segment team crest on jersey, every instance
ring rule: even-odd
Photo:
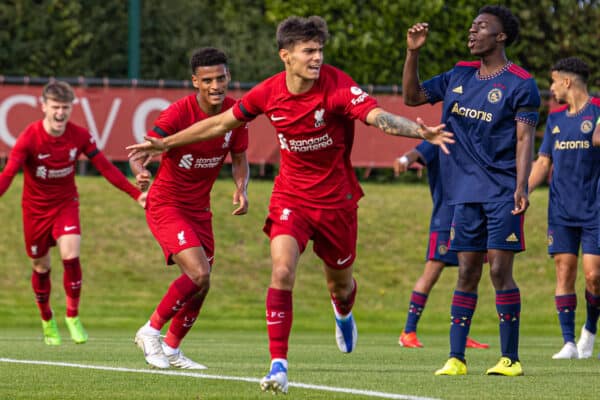
[[[74,161],[77,155],[77,148],[73,148],[69,150],[69,161]]]
[[[581,124],[581,131],[585,134],[589,133],[593,130],[593,126],[592,122],[588,120],[584,120]]]
[[[230,146],[230,142],[232,134],[232,132],[231,130],[227,132],[224,137],[224,142],[222,146],[222,148],[226,148]]]
[[[502,91],[498,88],[494,88],[488,92],[487,99],[489,102],[494,104],[499,102],[502,98]]]
[[[560,130],[558,126],[556,126],[552,129],[551,133],[553,134],[557,134],[560,133]]]
[[[315,128],[318,128],[325,125],[324,117],[325,109],[323,108],[320,109],[315,111],[314,117],[315,119]]]
[[[448,250],[448,248],[447,246],[442,244],[438,246],[438,252],[440,255],[444,255],[447,254]]]

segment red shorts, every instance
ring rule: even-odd
[[[149,228],[161,247],[163,251],[167,265],[171,265],[175,263],[172,258],[172,256],[188,248],[197,247],[203,247],[203,248],[212,267],[214,256],[214,240],[210,212],[206,215],[200,216],[187,214],[178,208],[161,206],[157,208],[149,207],[146,211],[146,217]]]
[[[336,269],[344,269],[352,265],[356,255],[357,229],[357,208],[347,209],[320,209],[294,205],[290,203],[284,205],[282,201],[272,200],[269,210],[269,215],[262,230],[272,239],[279,235],[285,234],[294,237],[298,243],[301,253],[305,250],[308,240],[313,240],[313,250],[329,267]]]
[[[40,258],[46,255],[51,247],[55,246],[58,238],[63,235],[68,234],[81,234],[79,214],[79,203],[78,199],[73,199],[72,201],[65,203],[63,207],[51,209],[46,212],[41,212],[38,210],[23,209],[23,226],[26,250],[29,258]]]

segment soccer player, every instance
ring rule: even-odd
[[[436,371],[436,375],[466,375],[465,347],[471,321],[477,302],[477,292],[486,253],[490,264],[490,276],[496,292],[496,307],[499,319],[500,341],[502,355],[497,365],[487,370],[486,374],[514,376],[523,374],[518,352],[519,326],[521,306],[520,292],[513,276],[514,253],[524,250],[523,221],[528,204],[527,181],[531,168],[534,132],[538,120],[539,92],[531,75],[507,59],[504,49],[516,40],[519,29],[518,19],[506,8],[501,6],[483,6],[470,26],[467,44],[471,54],[480,60],[458,62],[452,69],[421,83],[418,74],[419,49],[425,44],[429,28],[427,23],[418,23],[409,28],[407,35],[408,48],[403,75],[403,96],[407,105],[415,105],[443,101],[442,121],[457,137],[449,155],[442,155],[440,162],[445,175],[443,188],[449,204],[455,206],[451,230],[450,249],[458,252],[459,272],[451,307],[450,356],[444,367]]]
[[[577,57],[558,60],[551,69],[552,83],[549,90],[561,107],[550,111],[538,158],[534,164],[529,179],[530,192],[546,180],[552,167],[549,193],[548,216],[548,252],[554,259],[556,274],[555,302],[564,343],[562,349],[551,358],[558,359],[589,358],[592,354],[600,309],[600,249],[598,245],[598,207],[597,188],[600,176],[600,150],[592,146],[592,133],[595,121],[600,117],[600,99],[589,96],[586,83],[590,72],[588,65]],[[580,245],[582,249],[583,268],[586,284],[585,296],[587,308],[587,318],[576,346],[575,343],[575,321],[577,298],[575,286]]]
[[[178,133],[161,140],[149,137],[147,142],[130,146],[130,157],[146,159],[157,152],[194,142],[218,137],[264,113],[275,128],[280,146],[280,172],[275,180],[267,219],[264,228],[271,241],[272,275],[266,298],[266,319],[271,359],[270,372],[259,382],[264,391],[287,392],[288,344],[293,318],[292,295],[299,258],[306,248],[308,241],[312,239],[314,252],[325,262],[324,272],[334,311],[337,345],[341,352],[350,353],[356,346],[357,330],[352,311],[357,289],[352,267],[356,254],[357,224],[357,203],[363,194],[351,165],[350,158],[354,134],[354,120],[358,119],[389,134],[428,139],[446,149],[445,143],[452,142],[451,133],[442,131],[443,125],[431,128],[385,111],[345,73],[323,62],[323,48],[328,36],[327,24],[321,17],[289,17],[279,24],[276,36],[281,60],[286,69],[260,83],[242,97],[233,107],[218,115],[201,121]]]
[[[411,164],[418,162],[426,167],[431,196],[433,205],[429,229],[429,240],[425,258],[426,262],[424,271],[415,284],[411,295],[405,327],[400,336],[398,342],[401,347],[416,348],[423,347],[417,336],[417,326],[420,318],[425,308],[429,293],[438,280],[444,268],[448,266],[458,266],[457,253],[447,250],[450,238],[450,227],[454,207],[447,204],[443,197],[442,178],[439,163],[439,148],[424,140],[417,146],[400,157],[394,160],[393,165],[394,173],[396,177],[405,172]],[[478,342],[467,336],[466,348],[489,348],[488,344]]]
[[[143,206],[146,195],[141,193],[100,151],[88,130],[69,121],[75,97],[74,91],[68,83],[61,81],[50,81],[42,90],[42,108],[44,119],[29,124],[18,138],[10,153],[8,162],[0,177],[0,195],[5,193],[17,172],[24,167],[24,181],[22,197],[22,216],[26,251],[32,262],[32,273],[31,282],[37,305],[41,315],[44,341],[48,345],[60,345],[62,341],[50,303],[51,281],[50,274],[51,270],[50,247],[57,245],[64,268],[63,284],[66,295],[66,324],[73,342],[80,344],[88,341],[88,335],[79,317],[79,305],[82,282],[82,271],[79,257],[80,253],[81,231],[79,215],[79,202],[75,179],[76,164],[81,154],[85,155],[95,167],[109,182],[135,199]]]
[[[224,137],[171,149],[163,155],[156,177],[150,188],[147,201],[146,216],[148,225],[163,251],[167,265],[177,264],[182,274],[173,281],[152,314],[148,322],[138,330],[135,336],[135,343],[143,350],[146,361],[151,367],[164,368],[202,369],[206,367],[187,358],[180,349],[180,344],[194,324],[209,290],[212,265],[214,261],[214,243],[210,202],[210,192],[227,155],[231,154],[235,190],[233,200],[239,206],[233,211],[233,215],[245,215],[248,209],[247,192],[249,169],[246,154],[248,143],[248,132],[245,124],[227,131]],[[226,96],[227,89],[230,79],[227,57],[221,50],[209,47],[197,50],[192,56],[190,62],[192,82],[197,91],[172,104],[160,114],[148,135],[154,137],[167,137],[197,122],[231,108],[236,100]],[[145,190],[149,186],[151,174],[139,161],[130,160],[131,166],[139,186]],[[160,338],[161,330],[170,321],[170,325],[163,342]]]

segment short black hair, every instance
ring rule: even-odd
[[[505,44],[505,46],[510,46],[517,38],[519,34],[520,28],[519,20],[517,18],[509,9],[503,6],[497,5],[486,5],[479,10],[479,14],[490,14],[496,16],[500,21],[503,27],[503,31],[507,37]]]
[[[198,67],[204,66],[208,66],[223,65],[227,66],[227,58],[226,54],[222,51],[216,48],[210,47],[206,47],[195,50],[193,54],[190,59],[190,66],[193,74],[195,74]]]
[[[315,40],[323,44],[328,40],[329,34],[327,24],[323,18],[319,16],[301,17],[295,16],[291,16],[282,21],[278,26],[276,36],[278,49],[289,49],[298,42],[302,42]]]
[[[574,74],[578,76],[585,84],[589,77],[590,73],[590,69],[587,63],[580,59],[576,57],[569,57],[558,60],[552,67],[550,71],[566,72]]]

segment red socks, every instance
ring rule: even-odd
[[[44,321],[49,321],[52,317],[52,311],[50,307],[49,297],[50,297],[51,288],[50,271],[43,273],[39,273],[35,271],[32,271],[31,282],[33,290],[35,294],[36,303],[39,309],[41,317]]]
[[[63,276],[63,284],[66,295],[66,317],[76,317],[78,314],[79,303],[81,290],[82,278],[82,273],[79,258],[68,259],[70,260],[63,260],[64,271]]]
[[[269,342],[269,348],[272,359],[278,358],[287,359],[288,343],[293,319],[292,302],[292,291],[269,288],[266,297],[266,319]]]
[[[154,328],[160,330],[166,322],[172,319],[185,305],[190,298],[199,292],[199,288],[195,284],[187,275],[182,274],[179,278],[175,279],[171,284],[167,292],[150,318],[150,325]]]

